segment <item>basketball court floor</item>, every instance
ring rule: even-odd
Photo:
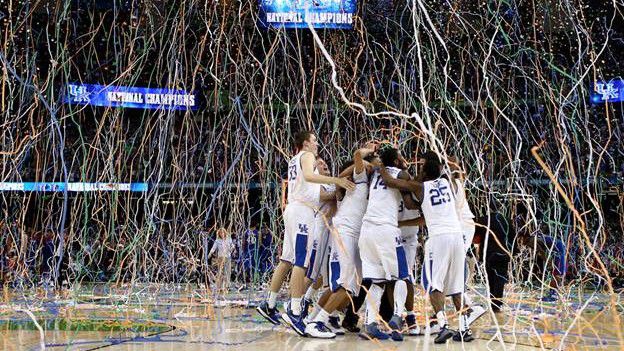
[[[55,296],[42,291],[24,293],[4,290],[4,301],[0,305],[0,350],[246,350],[396,350],[624,350],[621,296],[616,296],[615,304],[603,294],[594,292],[572,293],[555,302],[543,302],[537,298],[535,292],[509,289],[506,309],[496,316],[488,312],[472,326],[477,339],[470,343],[461,344],[450,340],[446,345],[434,345],[432,338],[426,336],[408,337],[401,343],[390,341],[377,342],[362,340],[352,333],[329,340],[302,338],[284,326],[274,327],[258,316],[253,308],[259,301],[257,291],[232,292],[220,297],[211,296],[202,290],[188,286],[172,286],[156,285],[112,287],[102,285],[76,288],[70,292]],[[422,319],[427,305],[420,296],[416,301]]]

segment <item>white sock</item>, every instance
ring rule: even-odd
[[[407,311],[407,315],[410,316],[416,315],[415,314],[415,312],[413,311]]]
[[[383,289],[377,284],[372,284],[369,290],[368,295],[366,299],[366,312],[365,319],[366,319],[365,323],[368,325],[376,322],[380,304],[383,293]]]
[[[328,324],[329,318],[329,313],[323,309],[321,309],[317,315],[313,320],[316,322],[323,322],[324,324]]]
[[[338,317],[339,319],[339,312],[336,310],[330,313],[331,318],[332,317]]]
[[[298,316],[301,315],[302,309],[301,303],[302,299],[301,297],[297,298],[291,298],[291,301],[290,308],[294,315]]]
[[[275,308],[277,299],[278,293],[277,293],[270,291],[269,290],[268,303],[269,308]]]
[[[313,288],[313,286],[310,286],[307,290],[305,294],[305,299],[313,301],[314,297],[316,297],[316,292],[317,294],[318,290]]]
[[[402,281],[396,281],[394,289],[394,314],[401,317],[405,309],[405,304],[407,297],[407,287],[406,282],[401,280]]]
[[[438,325],[442,328],[443,327],[447,324],[447,320],[444,311],[439,311],[441,312],[437,312],[436,315]]]
[[[318,303],[316,304],[315,304],[311,313],[310,314],[310,318],[313,319],[315,318],[318,313],[322,310],[322,308]]]

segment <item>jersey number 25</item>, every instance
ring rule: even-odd
[[[450,195],[448,192],[448,188],[445,186],[435,189],[430,189],[429,193],[430,195],[431,206],[435,206],[439,205],[443,203],[450,202]]]

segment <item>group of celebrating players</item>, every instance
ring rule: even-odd
[[[368,339],[402,341],[404,335],[436,334],[435,343],[443,343],[450,339],[466,342],[473,340],[470,324],[486,311],[480,305],[471,305],[465,292],[465,260],[475,230],[474,217],[466,200],[461,171],[456,163],[451,162],[450,172],[443,172],[443,164],[438,154],[428,151],[419,161],[418,179],[413,179],[407,171],[408,165],[397,148],[370,143],[355,152],[351,161],[343,166],[338,177],[330,176],[328,166],[318,155],[317,138],[313,132],[306,131],[295,134],[295,143],[298,153],[289,161],[287,204],[283,215],[285,231],[280,262],[273,274],[267,298],[256,310],[274,325],[284,322],[299,335],[318,338],[333,338],[344,333],[346,329]],[[421,283],[428,295],[435,315],[431,322],[419,327],[414,310],[414,282],[419,230],[426,227],[427,237],[424,246]],[[290,271],[290,300],[286,305],[286,311],[280,315],[277,309],[277,295]],[[444,309],[446,296],[451,296],[459,317],[459,330],[453,330],[449,325]],[[358,317],[357,312],[366,301],[365,321],[362,330],[357,327]],[[312,296],[324,285],[328,287],[312,308]],[[337,310],[346,313],[341,324],[338,319]]]

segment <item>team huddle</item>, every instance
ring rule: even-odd
[[[352,160],[343,166],[338,177],[330,176],[327,164],[317,155],[318,145],[313,132],[300,132],[294,137],[298,153],[289,161],[287,204],[283,215],[285,231],[280,262],[273,275],[267,298],[256,310],[275,326],[283,321],[299,335],[318,338],[333,338],[348,331],[357,333],[365,339],[391,339],[401,341],[405,335],[437,334],[434,342],[443,343],[450,339],[466,342],[473,340],[470,324],[485,312],[483,307],[471,304],[465,292],[465,260],[475,230],[474,217],[467,203],[460,171],[456,164],[444,175],[442,159],[434,152],[427,152],[419,161],[418,179],[414,179],[407,171],[408,165],[398,149],[388,146],[383,147],[370,143],[355,152]],[[428,294],[435,315],[427,325],[418,325],[414,310],[415,272],[419,230],[426,227],[427,236],[420,283]],[[277,309],[277,295],[290,271],[290,301],[286,303],[286,311],[280,315]],[[458,331],[450,328],[444,309],[446,296],[451,296],[459,317]],[[358,311],[365,302],[366,308],[363,329],[358,328]],[[328,286],[313,307],[312,297],[322,286]],[[339,322],[338,311],[344,312],[343,322]]]

